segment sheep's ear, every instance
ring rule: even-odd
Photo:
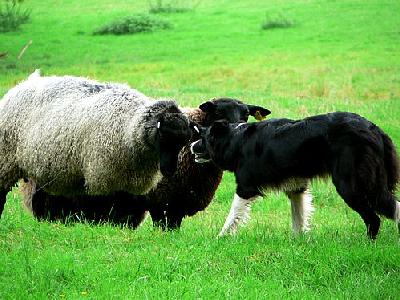
[[[204,103],[199,106],[200,109],[204,112],[210,113],[215,111],[217,106],[217,105],[210,101],[208,101]]]
[[[225,121],[218,121],[214,122],[210,129],[210,133],[215,136],[220,136],[226,134],[228,131],[229,133],[229,124],[228,122],[224,120]]]
[[[266,118],[266,116],[270,114],[271,112],[271,111],[267,109],[260,106],[251,105],[247,105],[250,115],[252,115],[256,120],[260,121]]]
[[[161,127],[165,127],[163,126],[165,125],[167,120],[168,120],[168,116],[172,115],[169,113],[163,113],[165,114],[161,114],[158,118],[156,125],[157,130],[160,130]]]

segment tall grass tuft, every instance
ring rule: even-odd
[[[293,27],[295,24],[292,20],[280,12],[273,13],[271,12],[267,12],[264,21],[263,21],[261,26],[263,30],[268,30],[272,29],[285,28]]]
[[[25,23],[29,22],[30,18],[31,10],[26,8],[21,7],[23,0],[4,0],[2,4],[0,4],[0,32],[6,32],[18,30],[20,26]]]
[[[127,34],[131,34],[143,32],[151,32],[157,30],[164,29],[168,29],[172,27],[171,23],[160,18],[146,14],[136,14],[138,15],[129,16],[115,21],[110,24],[101,27],[92,33],[96,35],[113,34],[118,35]]]

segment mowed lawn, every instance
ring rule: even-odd
[[[377,124],[391,136],[396,145],[400,146],[400,1],[392,1],[230,0],[176,1],[194,7],[194,11],[158,15],[174,24],[171,29],[141,34],[117,36],[94,36],[91,32],[108,22],[129,15],[148,12],[149,1],[72,1],[29,0],[23,5],[32,9],[31,22],[22,26],[20,31],[0,34],[0,52],[8,52],[8,56],[0,59],[0,96],[39,67],[45,75],[77,75],[101,80],[127,83],[150,96],[175,98],[182,106],[197,106],[211,97],[228,96],[271,108],[273,117],[301,118],[314,114],[341,110],[359,113]],[[205,211],[184,220],[180,232],[163,232],[153,229],[150,218],[136,231],[104,224],[96,226],[87,223],[72,225],[38,222],[23,210],[17,188],[8,194],[6,206],[0,221],[0,299],[242,299],[309,298],[400,299],[400,237],[393,222],[383,221],[380,234],[375,242],[368,241],[362,219],[344,204],[329,181],[315,180],[312,185],[316,210],[312,222],[312,232],[295,238],[291,231],[290,204],[283,193],[272,194],[254,203],[251,222],[235,237],[215,238],[228,212],[235,188],[233,175],[226,173],[213,202]],[[280,14],[293,22],[294,26],[282,29],[261,30],[266,14]],[[23,46],[32,39],[31,44],[21,58],[17,59]]]

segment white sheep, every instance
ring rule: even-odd
[[[179,110],[175,102],[170,100],[153,100],[125,85],[117,84],[106,84],[84,78],[67,76],[61,77],[43,77],[36,71],[29,78],[12,89],[6,94],[0,104],[0,213],[2,212],[7,192],[21,178],[32,178],[36,183],[38,189],[43,189],[48,193],[54,195],[107,195],[119,192],[125,192],[137,195],[145,194],[156,185],[163,175],[171,175],[176,169],[177,159],[180,149],[189,141],[191,134],[188,118]]]

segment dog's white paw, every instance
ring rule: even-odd
[[[231,235],[229,236],[233,236],[236,235],[237,231],[237,226],[234,228],[224,229],[223,228],[220,232],[217,237],[217,238],[221,238]]]

